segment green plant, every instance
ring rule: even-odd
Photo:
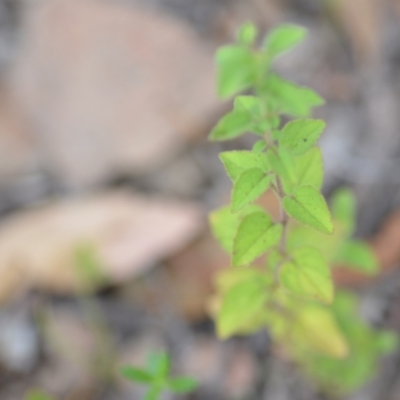
[[[158,353],[151,353],[148,358],[147,363],[147,368],[144,369],[128,366],[122,368],[121,373],[125,378],[133,382],[150,387],[143,400],[157,400],[163,391],[171,391],[177,393],[187,393],[195,390],[198,385],[194,379],[189,377],[181,377],[173,378],[169,377],[171,366],[171,361],[169,355],[163,352]],[[53,400],[53,398],[41,390],[31,389],[25,396],[25,400]]]
[[[26,400],[54,400],[53,398],[42,391],[41,390],[33,389],[28,392],[25,397]]]
[[[149,356],[146,369],[142,369],[128,366],[123,368],[121,372],[124,377],[132,381],[150,387],[144,399],[145,400],[157,400],[162,392],[166,390],[178,393],[185,393],[193,391],[197,387],[197,383],[194,379],[187,377],[170,378],[169,375],[171,367],[170,357],[165,353],[154,353]]]
[[[247,334],[266,327],[275,342],[327,390],[338,392],[350,391],[363,383],[373,373],[378,356],[396,346],[396,338],[390,333],[373,331],[357,315],[357,300],[352,294],[342,291],[335,293],[330,269],[339,263],[367,274],[374,274],[379,270],[376,258],[367,245],[352,238],[355,216],[355,203],[351,192],[343,189],[336,192],[331,201],[332,214],[321,192],[324,172],[321,152],[316,144],[325,127],[325,121],[309,118],[313,108],[324,104],[324,100],[312,90],[284,79],[274,72],[273,63],[276,58],[305,39],[307,32],[301,27],[293,25],[282,25],[271,31],[260,46],[256,45],[258,33],[254,25],[247,23],[241,27],[235,44],[223,47],[217,52],[218,94],[225,99],[236,95],[232,110],[222,117],[208,137],[213,141],[222,141],[235,138],[249,132],[259,137],[251,150],[221,152],[220,158],[233,184],[231,204],[210,213],[210,221],[215,237],[232,258],[232,267],[222,272],[216,279],[217,294],[213,304],[218,335],[223,339],[236,334]],[[276,220],[262,207],[253,203],[268,190],[273,190],[280,204],[281,212],[280,220]],[[293,120],[283,125],[282,118]],[[245,96],[236,94],[246,90]]]

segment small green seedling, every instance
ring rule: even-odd
[[[152,354],[149,356],[146,369],[142,369],[128,366],[121,369],[122,375],[129,380],[148,387],[149,388],[143,400],[157,400],[163,391],[171,391],[177,393],[187,393],[195,390],[197,386],[197,382],[193,379],[189,377],[181,377],[173,378],[169,377],[171,366],[170,357],[164,352]]]
[[[218,94],[225,99],[234,97],[232,110],[222,117],[210,134],[209,139],[213,141],[226,141],[250,132],[257,137],[252,150],[224,151],[219,155],[233,186],[230,204],[211,213],[210,222],[215,237],[231,256],[231,266],[216,277],[217,294],[212,303],[219,337],[226,338],[238,334],[247,334],[266,327],[274,341],[326,389],[335,392],[347,392],[364,383],[373,373],[378,357],[396,346],[396,338],[390,333],[372,331],[357,315],[357,301],[351,294],[335,291],[330,269],[340,264],[367,274],[375,274],[378,270],[377,260],[367,244],[352,238],[355,222],[355,203],[353,195],[347,190],[337,191],[331,200],[331,211],[321,192],[324,174],[322,152],[316,145],[325,128],[325,121],[309,117],[313,108],[324,104],[324,100],[314,91],[280,77],[274,70],[274,60],[304,40],[308,34],[304,28],[294,25],[283,25],[273,29],[260,44],[256,27],[248,22],[240,30],[235,44],[222,47],[216,55]],[[280,205],[281,214],[279,219],[274,219],[270,212],[255,203],[266,191],[273,191]]]
[[[42,391],[37,389],[33,389],[26,394],[25,399],[26,400],[54,400],[54,398],[48,395]]]

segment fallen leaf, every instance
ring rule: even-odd
[[[11,75],[11,86],[22,110],[28,117],[54,175],[66,186],[79,187],[95,184],[109,178],[110,170],[138,175],[154,170],[180,151],[193,137],[209,128],[208,117],[218,105],[214,89],[213,49],[200,39],[195,30],[181,20],[136,4],[131,6],[93,0],[47,0],[33,3],[24,9],[21,43]]]
[[[58,201],[32,209],[22,211],[4,220],[0,225],[0,299],[5,299],[18,288],[35,287],[57,292],[74,292],[81,290],[86,271],[80,271],[77,264],[76,253],[80,246],[90,246],[98,263],[99,273],[111,282],[118,283],[133,278],[153,265],[157,261],[173,254],[190,242],[202,228],[201,215],[198,206],[188,203],[179,203],[145,197],[124,192],[109,192],[94,196],[66,201]]]

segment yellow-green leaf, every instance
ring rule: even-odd
[[[239,42],[244,45],[252,45],[257,37],[258,32],[257,28],[253,23],[249,22],[245,22],[240,28],[237,35],[238,39]]]
[[[324,173],[323,168],[323,161],[321,152],[319,148],[313,146],[310,150],[294,159],[294,168],[296,176],[296,180],[298,185],[311,185],[317,189],[321,189],[323,182],[323,177]]]
[[[281,179],[284,185],[285,193],[291,193],[292,189],[296,182],[296,176],[295,169],[294,160],[291,154],[290,155],[286,149],[280,148],[278,154],[272,150],[267,151],[267,159],[269,164],[271,168]]]
[[[351,235],[354,229],[355,221],[355,213],[356,203],[354,193],[348,189],[342,188],[334,193],[332,197],[331,202],[332,215],[335,220],[344,227],[345,233],[349,236]]]
[[[336,359],[331,356],[315,355],[306,354],[300,361],[306,368],[308,373],[325,389],[343,395],[355,390],[362,385],[373,376],[381,354],[394,349],[396,342],[395,337],[398,336],[385,331],[377,331],[366,324],[358,314],[357,309],[358,309],[356,297],[349,292],[338,292],[335,297],[335,302],[330,308],[333,312],[339,327],[345,338],[349,348],[349,355],[344,359]]]
[[[316,249],[310,248],[303,248],[292,251],[290,260],[282,265],[280,272],[280,279],[282,286],[294,294],[305,298],[317,300],[324,303],[331,303],[333,299],[333,285],[329,268],[324,258]]]
[[[266,284],[270,284],[271,280],[269,275],[262,274],[260,270],[254,267],[248,267],[244,268],[227,268],[222,270],[218,272],[214,281],[218,293],[223,294],[227,293],[230,289],[241,281],[258,280],[260,279],[265,281]]]
[[[299,155],[304,153],[312,147],[318,140],[325,127],[325,122],[321,120],[307,119],[301,119],[299,120],[292,121],[286,124],[281,133],[279,141],[280,145],[286,147],[292,154]]]
[[[268,55],[272,58],[277,56],[291,49],[301,42],[306,38],[307,34],[307,30],[303,27],[291,24],[285,24],[279,26],[271,31],[269,35],[266,38],[264,46],[266,50]]]
[[[42,391],[40,390],[32,389],[34,390],[30,390],[25,396],[25,399],[28,400],[54,400],[54,398],[48,395]]]
[[[312,349],[328,356],[341,359],[347,357],[349,350],[346,340],[340,331],[334,318],[329,309],[311,304],[299,310],[297,317],[297,323],[295,329],[295,334],[296,338]]]
[[[213,141],[222,141],[232,139],[250,131],[257,134],[263,134],[270,124],[265,118],[265,108],[264,103],[261,99],[254,96],[236,96],[234,103],[234,109],[222,117],[218,123],[213,129],[208,138]]]
[[[292,195],[284,197],[283,202],[283,206],[286,212],[297,221],[314,228],[324,233],[330,234],[333,233],[333,225],[330,213],[324,198],[317,189],[308,185],[298,187],[293,191]]]
[[[378,262],[376,257],[371,248],[365,243],[361,241],[355,240],[349,240],[344,242],[341,246],[335,259],[336,263],[344,264],[349,267],[371,275],[372,275],[378,272]]]
[[[312,247],[318,250],[322,254],[329,265],[331,265],[343,240],[343,235],[340,229],[335,226],[334,234],[327,235],[305,225],[298,224],[290,229],[287,239],[287,249],[290,251],[303,247]]]
[[[266,80],[261,90],[267,98],[273,98],[276,106],[282,113],[297,117],[306,117],[310,115],[312,108],[322,105],[326,102],[322,99],[319,95],[309,88],[299,86],[276,75],[271,75]]]
[[[273,246],[277,244],[282,234],[282,226],[279,224],[274,224],[270,216],[264,212],[254,212],[245,217],[239,226],[233,245],[233,258],[232,262],[234,266],[240,266],[248,264],[258,257],[260,256]]]
[[[230,45],[220,48],[217,52],[216,60],[217,66],[217,83],[219,96],[223,98],[228,98],[236,93],[248,88],[252,83],[254,81],[255,71],[257,61],[254,54],[250,50],[242,46]]]
[[[270,185],[273,175],[271,174],[267,174],[262,170],[258,168],[252,168],[247,170],[240,175],[234,183],[232,194],[232,212],[237,212],[245,206],[254,201],[266,191]]]
[[[219,156],[222,162],[229,177],[234,181],[245,171],[252,168],[259,168],[265,172],[269,172],[269,167],[266,155],[265,153],[257,153],[250,151],[228,151],[222,152]]]
[[[253,144],[252,152],[256,153],[260,153],[265,149],[267,145],[265,141],[266,140],[259,140]]]
[[[210,225],[215,238],[217,239],[223,249],[230,253],[232,252],[233,246],[233,241],[240,223],[245,216],[256,211],[262,211],[263,209],[259,206],[253,205],[249,205],[240,212],[235,214],[231,212],[231,206],[225,206],[211,212],[209,216]]]
[[[264,307],[267,296],[267,291],[262,279],[258,277],[250,279],[243,280],[232,287],[223,297],[221,306],[217,318],[217,333],[220,338],[226,338],[240,331],[242,327],[246,326],[247,322],[252,320]]]
[[[212,130],[209,136],[209,140],[216,141],[222,141],[232,139],[241,135],[246,132],[251,128],[252,124],[251,116],[245,111],[233,110],[224,116]]]

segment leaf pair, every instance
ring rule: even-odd
[[[238,44],[224,47],[219,50],[216,58],[218,69],[218,93],[222,98],[226,98],[250,87],[255,81],[257,77],[263,73],[270,60],[289,50],[305,39],[307,33],[305,29],[294,25],[283,25],[274,30],[265,40],[263,47],[259,52],[255,52],[250,48],[254,43],[258,33],[256,28],[251,22],[243,25],[238,34]]]
[[[179,393],[186,393],[192,391],[197,387],[197,383],[194,379],[186,377],[172,378],[169,377],[170,368],[171,368],[169,356],[165,353],[154,353],[148,358],[147,369],[142,369],[128,366],[121,369],[121,372],[124,377],[134,382],[148,386],[149,388],[144,400],[157,400],[164,390],[168,390]]]
[[[260,98],[252,96],[239,96],[235,98],[233,110],[224,115],[209,135],[209,139],[215,141],[222,141],[235,138],[247,132],[252,132],[258,134],[262,134],[271,127],[271,123],[266,116],[265,104]]]

